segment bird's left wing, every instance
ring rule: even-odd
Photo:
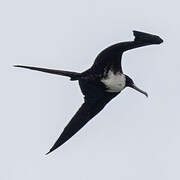
[[[66,142],[68,140],[76,133],[91,119],[102,110],[107,103],[114,97],[118,94],[112,93],[108,93],[100,96],[89,97],[85,97],[85,101],[68,124],[64,129],[62,133],[58,139],[50,150],[47,154],[48,154],[56,149]]]

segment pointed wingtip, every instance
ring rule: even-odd
[[[50,154],[53,150],[54,149],[50,149],[45,155],[46,155]]]
[[[144,32],[133,30],[133,34],[135,37],[134,41],[139,41],[147,43],[155,44],[159,44],[163,43],[163,41],[159,36],[152,34]]]
[[[46,155],[47,155],[51,153],[51,151],[50,151],[45,154]]]

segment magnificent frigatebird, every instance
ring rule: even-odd
[[[97,56],[93,65],[87,70],[81,73],[60,70],[56,70],[36,67],[19,65],[14,66],[34,70],[70,77],[70,80],[78,80],[80,88],[84,96],[84,102],[68,124],[64,129],[61,135],[47,154],[48,154],[63,144],[68,140],[76,133],[91,119],[103,109],[107,103],[115,97],[126,87],[130,87],[140,92],[146,96],[149,96],[146,92],[140,89],[136,86],[131,78],[123,73],[121,63],[121,59],[123,52],[132,49],[144,46],[156,44],[160,44],[164,41],[158,36],[138,31],[132,31],[135,37],[134,41],[130,41],[118,43],[109,47],[104,50]]]

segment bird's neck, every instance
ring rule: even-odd
[[[118,60],[116,60],[107,65],[105,69],[106,71],[107,74],[109,71],[113,72],[113,74],[122,73],[121,64],[122,63]]]

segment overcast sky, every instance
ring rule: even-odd
[[[0,179],[5,180],[52,180],[111,180],[180,180],[180,174],[180,103],[180,53],[179,38],[180,40],[179,1],[153,0],[149,1],[139,0],[132,1],[108,0],[69,0],[65,1],[51,0],[33,0],[29,1],[17,0],[9,0],[0,2],[0,35],[1,85],[0,104],[1,108],[0,145]],[[82,72],[91,66],[97,54],[103,49],[112,44],[133,39],[132,30],[139,30],[159,35],[164,39],[164,44],[150,46],[129,51],[123,55],[123,68],[125,73],[131,77],[138,86],[148,92],[149,99],[132,89],[126,89],[110,103],[77,134],[61,147],[51,154],[45,156],[64,128],[83,101],[77,82],[72,82],[67,78],[59,76],[12,67],[13,64],[21,64]]]

